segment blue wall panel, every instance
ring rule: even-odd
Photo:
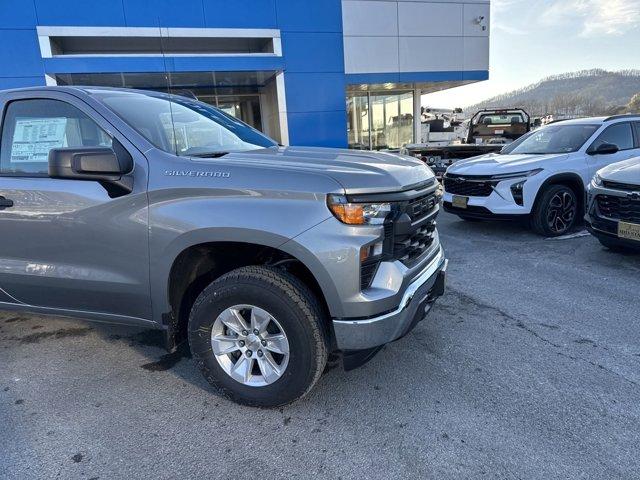
[[[127,26],[151,26],[174,27],[204,27],[205,25],[202,0],[181,0],[177,6],[175,0],[123,0],[124,13]]]
[[[339,72],[344,73],[343,38],[341,33],[332,33],[282,32],[283,54],[286,60],[286,68],[288,72]]]
[[[79,0],[33,0],[35,3],[39,25],[50,26],[125,26],[125,21],[124,12],[122,0],[101,0],[97,1]]]
[[[0,28],[9,28],[13,29],[24,28],[28,28],[33,29],[36,23],[36,18],[34,5],[31,0],[0,0]]]
[[[344,74],[336,73],[293,73],[287,72],[285,75],[285,87],[287,98],[287,110],[290,112],[303,112],[316,111],[320,112],[335,111],[340,111],[345,112],[346,105],[345,96]]]
[[[4,30],[0,29],[0,77],[16,77],[44,75],[37,35],[35,30]]]
[[[342,17],[341,0],[277,0],[277,14],[279,28],[284,31],[305,32],[342,32]]]
[[[37,86],[41,86],[45,85],[45,81],[43,76],[29,77],[8,77],[4,78],[0,77],[0,90],[14,88],[30,87]]]
[[[278,28],[276,13],[275,0],[202,0],[203,4],[206,26],[212,28]]]
[[[308,146],[339,147],[344,148],[347,146],[346,121],[346,116],[344,112],[309,112],[305,113],[288,113],[288,119],[290,134],[293,137],[291,141],[291,145]]]

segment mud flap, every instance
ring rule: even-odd
[[[345,371],[353,370],[360,367],[370,361],[384,346],[383,345],[369,349],[352,351],[347,351],[343,353],[343,367]]]

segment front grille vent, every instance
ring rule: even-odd
[[[619,220],[635,223],[640,223],[640,198],[636,199],[628,197],[622,197],[606,195],[599,195],[597,198],[598,209],[601,215],[610,219]]]
[[[448,175],[444,177],[444,187],[446,192],[451,194],[475,197],[489,197],[493,191],[493,182],[489,180],[471,180],[464,177],[453,177]]]

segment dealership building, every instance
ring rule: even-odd
[[[161,90],[190,95],[218,107],[272,136],[283,144],[330,146],[371,149],[393,149],[414,141],[420,129],[420,95],[489,78],[489,0],[32,0],[1,0],[0,5],[0,89],[44,85],[98,85]]]

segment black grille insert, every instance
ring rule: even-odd
[[[444,178],[444,187],[446,192],[457,195],[480,197],[489,197],[493,191],[494,182],[490,180],[468,179],[470,178],[447,175]]]
[[[635,191],[640,192],[640,185],[635,185],[609,181],[603,180],[603,184],[605,188],[624,191]]]
[[[599,212],[602,216],[616,220],[620,220],[635,223],[640,223],[640,198],[621,197],[606,195],[599,195],[597,198],[597,203]]]

